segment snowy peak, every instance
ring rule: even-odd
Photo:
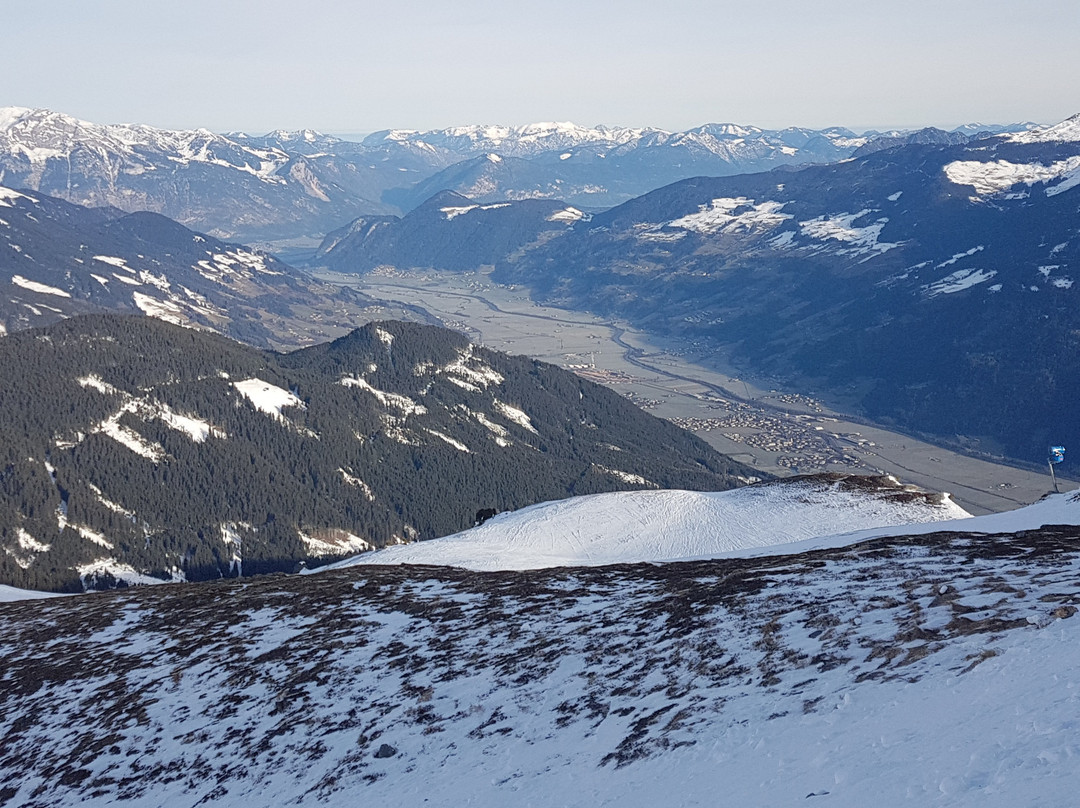
[[[568,122],[544,122],[517,126],[477,125],[424,131],[410,130],[391,130],[371,135],[365,142],[389,141],[401,144],[425,143],[462,154],[493,152],[508,156],[529,157],[542,152],[576,147],[589,144],[611,147],[639,140],[647,134],[663,130],[597,127],[584,127]]]
[[[562,152],[591,148],[598,151],[598,156],[609,150],[625,151],[658,146],[675,146],[693,143],[722,157],[731,157],[730,150],[742,144],[754,144],[759,148],[770,147],[789,157],[816,137],[849,151],[867,142],[845,129],[808,130],[802,129],[770,130],[730,123],[707,124],[682,132],[673,132],[657,128],[585,127],[567,122],[557,123],[538,123],[521,126],[472,126],[423,131],[413,130],[392,130],[371,135],[364,144],[393,142],[402,145],[435,147],[465,156],[493,152],[506,156],[529,158],[548,152]]]
[[[42,163],[51,158],[70,158],[75,151],[97,151],[104,155],[117,155],[123,158],[122,171],[138,173],[156,168],[146,152],[168,153],[174,161],[182,164],[186,161],[205,162],[254,174],[264,181],[273,181],[273,174],[288,158],[284,153],[249,149],[227,138],[203,129],[180,131],[163,130],[143,125],[101,125],[91,123],[45,109],[29,110],[8,107],[0,116],[0,149],[22,155],[33,164]]]
[[[161,213],[200,230],[229,238],[267,233],[277,238],[324,231],[323,216],[339,223],[361,210],[380,209],[380,204],[367,201],[365,193],[377,196],[380,189],[351,181],[346,188],[339,182],[348,160],[333,153],[342,143],[314,132],[277,133],[280,137],[252,138],[244,135],[224,136],[202,129],[175,131],[136,124],[100,125],[44,109],[6,108],[0,114],[0,175],[6,185],[39,190],[78,204],[111,205],[129,212],[146,210]],[[303,156],[303,166],[295,164]]]
[[[1080,142],[1080,112],[1061,122],[1050,126],[1033,128],[1023,132],[1014,133],[1003,136],[1008,142],[1019,143]]]

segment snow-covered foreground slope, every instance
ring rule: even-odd
[[[57,597],[56,593],[51,593],[17,588],[5,585],[0,585],[0,603],[5,603],[46,598]]]
[[[488,573],[441,568],[360,566],[309,576],[166,586],[0,606],[0,804],[30,808],[82,805],[553,806],[961,806],[1073,806],[1080,783],[1080,617],[1080,528],[1071,527],[986,536],[948,532],[780,557]]]
[[[476,570],[534,569],[561,566],[592,565],[714,557],[858,530],[968,518],[969,514],[944,495],[930,494],[905,487],[890,477],[821,475],[762,484],[725,492],[641,491],[596,495],[540,504],[514,512],[501,514],[480,526],[449,537],[390,548],[350,559],[335,565],[405,563],[455,566]]]

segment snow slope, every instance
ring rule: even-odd
[[[823,806],[863,808],[868,805],[957,808],[1074,806],[1080,782],[1080,617],[1080,528],[985,536],[958,533],[891,539],[796,556],[519,572],[478,572],[426,567],[355,567],[303,578],[292,576],[162,587],[0,606],[0,749],[0,802],[21,808],[221,806],[589,806]]]
[[[0,603],[9,603],[27,600],[58,597],[58,594],[31,590],[27,590],[0,584]]]
[[[497,516],[480,526],[448,537],[385,549],[339,562],[338,566],[357,564],[429,564],[462,567],[475,570],[535,569],[549,567],[663,561],[709,557],[869,528],[964,518],[970,515],[944,495],[931,495],[904,488],[892,478],[863,478],[865,485],[855,485],[851,478],[826,475],[747,487],[726,492],[638,491],[596,495],[540,504]]]

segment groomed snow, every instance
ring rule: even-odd
[[[1010,533],[1037,529],[1047,525],[1080,525],[1080,491],[1049,495],[1036,503],[1007,512],[990,514],[975,517],[969,516],[941,521],[894,525],[820,537],[790,544],[738,553],[739,557],[801,553],[812,550],[846,546],[871,539],[895,536],[921,535],[942,531],[982,534]]]
[[[62,596],[55,593],[42,592],[31,590],[27,590],[0,584],[0,603],[8,603],[26,600],[58,597]]]
[[[700,492],[668,490],[626,492],[592,495],[545,503],[498,515],[479,527],[448,537],[385,549],[341,562],[336,567],[357,564],[429,564],[462,567],[475,570],[535,569],[562,566],[590,566],[647,561],[658,562],[721,556],[864,529],[971,517],[947,497],[940,505],[899,502],[834,485],[785,483],[753,486],[726,492]]]

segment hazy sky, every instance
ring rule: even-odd
[[[5,65],[0,73],[0,105],[47,107],[99,123],[138,122],[169,128],[262,131],[308,127],[330,132],[360,132],[388,128],[431,128],[474,123],[518,124],[552,120],[682,129],[708,122],[736,122],[768,127],[845,125],[855,129],[1026,120],[1052,122],[1080,111],[1080,4],[1075,0],[769,0],[549,0],[522,4],[489,0],[183,0],[0,0]]]

